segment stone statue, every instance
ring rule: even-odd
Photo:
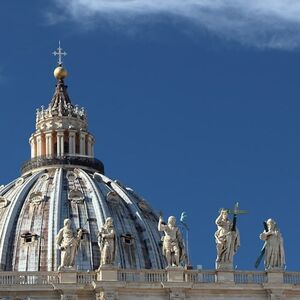
[[[173,266],[179,266],[181,261],[183,261],[185,253],[184,252],[184,244],[183,239],[181,233],[179,229],[176,225],[176,219],[173,215],[168,218],[168,224],[163,223],[163,221],[162,217],[159,218],[158,229],[160,231],[164,231],[164,235],[162,239],[163,243],[163,253],[167,260],[168,267]]]
[[[240,245],[240,240],[239,233],[237,229],[235,224],[228,217],[228,209],[221,209],[220,214],[217,218],[215,222],[217,226],[217,230],[215,233],[216,246],[217,250],[216,267],[218,269],[232,269],[233,265],[233,257],[237,250]]]
[[[268,219],[266,222],[267,228],[259,235],[260,239],[265,241],[264,249],[264,253],[265,259],[264,261],[266,270],[275,269],[283,269],[285,266],[285,256],[282,235],[277,227],[276,222],[272,219]]]
[[[56,244],[61,251],[61,263],[58,269],[58,270],[62,270],[68,268],[70,269],[74,267],[76,253],[79,245],[82,234],[82,230],[81,229],[77,232],[79,233],[73,231],[71,227],[71,220],[69,219],[65,219],[64,222],[64,226],[58,233],[56,237]]]
[[[98,236],[98,243],[100,248],[101,256],[100,262],[100,266],[107,265],[113,265],[115,260],[116,241],[116,237],[113,223],[113,219],[109,216],[106,220],[104,225],[102,226]]]

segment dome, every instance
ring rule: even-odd
[[[87,115],[85,109],[73,105],[70,100],[63,79],[59,76],[53,97],[47,109],[43,107],[36,112],[36,130],[31,136],[29,140],[31,147],[31,159],[23,164],[20,177],[8,184],[0,188],[0,269],[4,271],[56,271],[60,263],[60,253],[55,242],[57,233],[63,226],[65,219],[70,219],[74,231],[81,228],[83,232],[77,252],[75,264],[78,270],[93,270],[99,268],[100,258],[100,252],[98,244],[98,234],[107,217],[113,217],[116,235],[116,265],[121,268],[129,268],[134,269],[151,268],[160,269],[165,267],[165,259],[162,254],[161,243],[161,235],[157,228],[158,217],[146,201],[129,188],[118,181],[110,179],[104,175],[104,166],[102,162],[94,158],[94,147],[95,139],[88,130],[87,121]]]

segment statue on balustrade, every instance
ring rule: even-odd
[[[167,225],[164,223],[162,217],[160,216],[158,224],[158,230],[164,232],[164,236],[162,237],[163,247],[163,253],[167,260],[168,267],[178,267],[181,263],[185,261],[185,251],[184,242],[180,230],[176,225],[176,218],[173,216],[169,216]]]
[[[259,236],[261,240],[266,241],[261,252],[264,257],[265,270],[276,269],[284,269],[285,265],[285,255],[282,236],[277,226],[276,222],[272,219],[269,219],[264,223],[265,229]]]
[[[233,212],[234,216],[233,222],[228,217],[229,209],[221,209],[220,213],[215,222],[217,226],[217,230],[215,233],[216,248],[217,250],[216,267],[218,269],[233,269],[233,256],[237,251],[240,245],[240,238],[238,230],[236,227],[236,216],[239,212],[237,209],[238,207],[237,204]]]
[[[109,216],[106,220],[104,225],[102,226],[100,231],[98,235],[98,243],[100,248],[101,256],[100,262],[100,266],[109,265],[113,265],[115,261],[116,243],[116,238],[115,231],[113,223],[113,219]]]
[[[64,222],[64,227],[60,229],[56,237],[56,243],[57,247],[61,250],[61,263],[58,269],[59,270],[63,270],[70,269],[74,268],[75,261],[75,257],[77,252],[78,246],[79,246],[82,234],[82,230],[81,229],[77,232],[72,230],[71,225],[71,220],[69,219],[65,219]]]

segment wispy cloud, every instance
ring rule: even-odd
[[[135,24],[149,23],[156,19],[155,17],[162,16],[168,16],[176,20],[181,19],[187,21],[192,25],[208,31],[227,39],[233,40],[245,44],[258,47],[265,47],[287,49],[300,48],[300,0],[71,0],[67,1],[63,0],[55,0],[56,4],[69,16],[72,20],[81,23],[100,22],[104,20],[108,21],[112,24],[119,24],[131,26]]]

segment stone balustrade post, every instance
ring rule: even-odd
[[[97,276],[97,281],[118,281],[118,270],[116,267],[112,266],[102,266],[98,269]]]
[[[181,267],[169,267],[165,270],[167,270],[167,281],[170,282],[184,282],[184,269]]]
[[[284,282],[284,274],[283,270],[271,270],[267,272],[267,281],[268,283],[283,284]]]
[[[216,270],[216,282],[225,283],[233,283],[234,281],[234,271],[232,270]]]

